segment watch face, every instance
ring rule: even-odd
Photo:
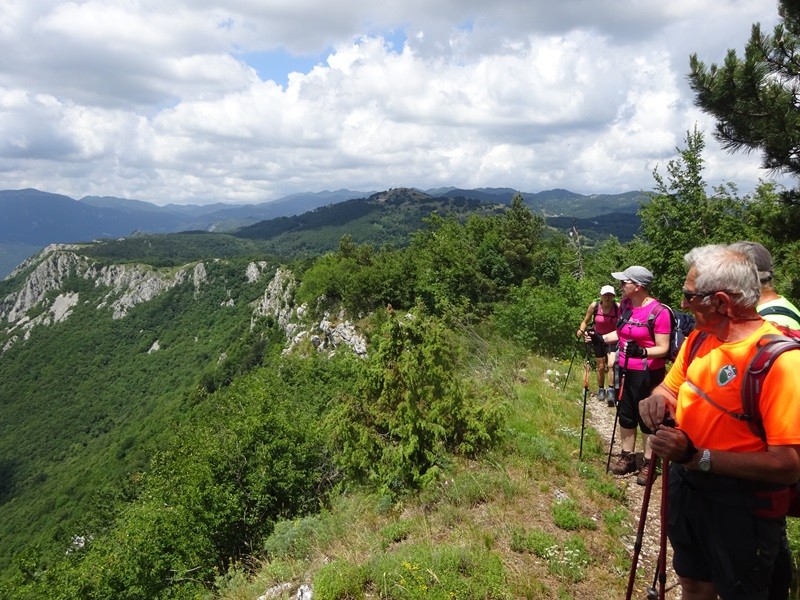
[[[710,452],[707,448],[703,453],[698,463],[698,468],[702,471],[707,472],[711,470],[711,459]]]

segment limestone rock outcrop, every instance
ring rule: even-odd
[[[310,312],[305,304],[298,306],[293,302],[298,283],[291,271],[279,268],[268,285],[261,299],[256,305],[251,320],[251,328],[255,323],[256,318],[268,316],[274,318],[279,328],[285,333],[288,343],[285,352],[290,352],[308,339],[319,352],[332,352],[341,346],[347,346],[359,356],[367,356],[367,342],[365,337],[357,331],[353,323],[346,319],[343,311],[334,317],[327,311],[319,322],[312,322],[309,316]]]
[[[102,265],[80,253],[81,245],[53,244],[18,267],[12,276],[27,274],[21,288],[0,299],[0,334],[4,334],[0,355],[21,339],[28,339],[34,327],[60,322],[68,318],[81,300],[78,293],[64,288],[68,278],[77,277],[90,281],[102,293],[96,309],[110,309],[113,319],[123,319],[133,307],[151,300],[180,284],[191,283],[195,294],[202,294],[205,286],[210,285],[208,272],[203,262],[192,263],[177,269],[155,269],[147,265],[131,264]],[[366,340],[342,311],[334,315],[327,312],[316,321],[307,306],[294,304],[298,281],[289,269],[279,268],[272,272],[265,261],[249,263],[243,275],[248,283],[256,284],[271,273],[271,277],[260,300],[255,303],[251,318],[251,328],[263,317],[271,317],[286,336],[288,351],[292,351],[307,339],[317,351],[331,353],[341,347],[349,347],[358,355],[365,356],[367,351]],[[222,307],[233,307],[237,303],[228,290],[228,298],[220,303]],[[159,348],[157,341],[148,352],[157,352]]]
[[[163,273],[143,265],[99,265],[90,259],[77,253],[81,246],[70,244],[53,244],[19,266],[11,276],[16,276],[30,270],[20,289],[0,299],[0,328],[5,324],[5,333],[9,336],[2,349],[3,353],[21,338],[28,339],[33,328],[38,325],[47,325],[67,319],[79,301],[79,293],[61,291],[67,279],[74,276],[93,281],[95,287],[106,287],[108,291],[96,308],[111,307],[113,319],[123,318],[131,308],[154,298],[165,291],[186,280],[187,274],[182,268],[173,274]],[[207,279],[203,263],[194,266],[193,277],[196,288]],[[41,306],[45,308],[35,317],[30,319],[28,311]]]

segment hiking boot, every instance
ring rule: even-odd
[[[597,396],[597,400],[601,401],[605,401],[606,399],[606,390],[603,388],[599,388],[599,389],[596,396]]]
[[[645,458],[639,471],[637,476],[636,483],[639,485],[645,485],[650,474],[650,470],[656,468],[655,462],[653,459],[649,459]]]
[[[634,472],[636,469],[636,461],[635,454],[632,452],[622,451],[618,458],[611,467],[611,472],[615,475],[623,475]]]
[[[615,391],[611,388],[609,388],[606,394],[607,406],[610,407],[615,407],[617,404],[617,397]]]

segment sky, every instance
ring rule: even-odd
[[[340,0],[0,0],[0,189],[34,188],[79,199],[87,195],[124,197],[162,204],[248,203],[269,201],[296,193],[343,189],[375,191],[398,187],[506,187],[529,193],[561,188],[584,194],[654,189],[653,169],[663,173],[694,127],[705,135],[705,180],[712,186],[733,182],[744,195],[775,174],[762,170],[758,153],[727,154],[713,137],[714,121],[695,107],[686,76],[691,53],[707,63],[721,62],[730,47],[741,54],[754,22],[770,30],[779,21],[775,0]]]

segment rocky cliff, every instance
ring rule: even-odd
[[[18,267],[9,278],[18,277],[23,278],[17,289],[0,299],[0,355],[21,339],[29,339],[34,328],[59,322],[69,318],[73,308],[82,300],[79,293],[63,289],[69,277],[77,277],[93,282],[94,288],[102,292],[97,309],[111,308],[113,319],[124,319],[133,307],[151,300],[177,285],[191,280],[195,294],[203,293],[203,286],[209,282],[204,262],[188,264],[176,269],[159,270],[143,264],[101,265],[81,253],[81,245],[51,245]],[[241,276],[250,283],[267,280],[263,295],[253,308],[251,326],[258,317],[271,316],[286,334],[288,352],[307,338],[319,351],[330,352],[344,344],[361,356],[366,354],[366,341],[342,312],[335,316],[326,313],[320,320],[313,320],[306,306],[296,306],[293,297],[298,284],[292,272],[282,267],[272,271],[265,262],[251,262]],[[224,304],[230,306],[236,301],[230,297]]]

